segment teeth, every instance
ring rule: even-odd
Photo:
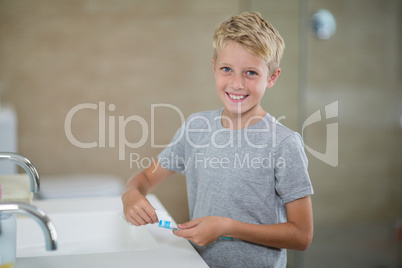
[[[235,95],[229,94],[230,98],[237,100],[245,98],[245,96],[243,95]]]

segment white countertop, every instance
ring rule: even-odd
[[[204,268],[208,267],[207,265],[187,240],[174,236],[170,230],[158,227],[157,224],[145,226],[159,246],[155,249],[119,252],[113,253],[91,254],[33,257],[17,258],[17,268],[30,268],[35,267],[46,268],[83,267],[87,268],[96,267],[158,267],[160,266],[165,267],[186,268],[190,267],[195,268]],[[42,209],[49,214],[56,213],[96,211],[122,211],[122,205],[120,197],[101,197],[58,199],[34,200],[33,205]],[[166,210],[155,195],[150,195],[146,197],[157,210]]]

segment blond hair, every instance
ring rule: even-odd
[[[213,36],[214,59],[216,63],[219,50],[225,47],[228,41],[234,41],[240,44],[248,51],[254,55],[262,58],[266,63],[271,74],[278,69],[285,45],[283,40],[279,33],[269,22],[262,18],[260,14],[256,12],[245,12],[239,15],[233,16],[221,23],[216,29]]]

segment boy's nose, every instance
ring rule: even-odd
[[[230,85],[234,90],[240,90],[244,89],[244,77],[241,75],[234,75]]]

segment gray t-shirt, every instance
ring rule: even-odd
[[[273,224],[286,222],[286,212],[284,204],[291,201],[313,194],[313,190],[307,170],[307,160],[300,135],[292,131],[281,124],[271,116],[267,114],[256,123],[244,129],[238,130],[230,130],[222,127],[222,120],[229,120],[222,116],[223,109],[215,111],[202,112],[191,115],[176,133],[172,141],[159,155],[158,159],[162,167],[181,173],[186,175],[189,206],[191,219],[207,216],[221,216],[252,224]],[[237,239],[227,240],[221,238],[207,246],[193,245],[210,267],[286,267],[286,250],[264,246]]]

